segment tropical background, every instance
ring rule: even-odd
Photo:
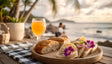
[[[75,8],[74,4],[74,0],[69,1],[65,0],[56,0],[57,9],[58,11],[55,17],[53,17],[52,8],[51,4],[50,4],[49,0],[40,0],[33,11],[31,12],[33,16],[39,17],[43,17],[47,18],[50,22],[52,22],[53,25],[58,26],[59,21],[60,22],[62,22],[66,25],[67,29],[65,29],[66,34],[67,33],[71,40],[73,40],[81,36],[84,36],[89,39],[94,40],[98,42],[98,41],[102,41],[103,42],[107,40],[111,41],[112,35],[112,17],[111,19],[112,15],[112,0],[106,1],[108,0],[78,0],[80,7],[80,13],[78,14],[76,9],[73,8]],[[23,7],[22,8],[23,10]]]
[[[78,56],[74,52],[78,53],[77,52],[76,47],[81,48],[81,50],[79,49],[79,57],[80,55],[80,50],[81,52],[82,56],[86,56],[86,52],[88,56],[85,58],[89,60],[89,62],[84,61],[86,62],[83,63],[102,64],[112,64],[112,0],[0,0],[0,64],[42,64],[47,61],[52,60],[54,60],[47,63],[54,64],[51,62],[57,63],[59,62],[54,62],[61,60],[61,57],[68,56],[66,57],[67,62],[64,62],[67,64],[68,62],[72,63],[75,64],[72,62],[80,63],[80,60],[82,61],[85,59],[81,57],[83,59],[78,59],[78,61],[73,58],[70,57],[73,56]],[[71,44],[68,44],[69,48],[66,48],[64,50],[64,53],[60,53],[63,49],[61,51],[61,48],[66,47],[66,44],[63,46],[60,45],[58,46],[58,42],[52,41],[51,42],[52,38],[53,37],[58,37],[59,36],[64,37],[68,37],[68,39],[58,38],[56,40],[59,39],[59,41],[63,40],[65,42],[70,41],[68,40],[69,38],[71,42],[77,43],[75,41],[82,43],[84,43],[82,40],[86,41],[87,39],[86,45],[86,49],[84,44],[79,44],[75,47]],[[97,51],[89,55],[88,54],[95,50],[96,47]],[[55,53],[59,50],[56,47],[60,47],[59,53]],[[60,58],[56,61],[55,58]],[[69,58],[73,59],[73,61],[67,59],[70,59]],[[45,18],[46,22],[45,24],[44,20]],[[56,45],[52,44],[56,42]],[[69,55],[72,53],[73,52],[73,55]],[[53,38],[54,41],[56,39],[55,38]],[[41,57],[39,55],[42,53]],[[51,56],[49,60],[49,58],[48,56]],[[94,46],[94,41],[95,43],[96,44]],[[98,49],[97,46],[96,46],[98,43]],[[53,51],[55,52],[53,54],[52,50]],[[48,59],[45,59],[46,56]],[[84,50],[85,48],[85,53],[83,50]],[[95,59],[92,61],[90,60]],[[63,61],[60,62],[63,63]],[[52,46],[57,46],[55,47]],[[84,53],[83,55],[82,52]],[[46,53],[45,55],[43,54]],[[38,59],[37,61],[35,60]]]
[[[31,25],[32,18],[37,17],[42,17],[46,18],[47,22],[47,26],[50,23],[55,26],[58,27],[58,24],[61,22],[66,25],[66,27],[65,31],[68,36],[71,40],[73,40],[82,36],[84,36],[89,39],[91,40],[95,40],[97,42],[101,41],[102,42],[107,41],[111,41],[112,39],[112,0],[22,0],[22,3],[18,4],[19,6],[20,4],[20,8],[17,8],[18,9],[14,12],[18,12],[17,10],[19,9],[20,11],[20,16],[17,15],[19,14],[15,14],[10,10],[14,10],[12,6],[12,4],[15,5],[16,0],[3,0],[5,1],[1,1],[0,4],[1,6],[4,2],[6,4],[0,7],[1,12],[6,12],[3,14],[3,18],[4,22],[6,20],[7,22],[5,15],[9,14],[7,15],[11,16],[8,18],[13,17],[18,18],[18,23],[20,18],[20,22],[25,22],[26,24],[26,28],[30,27]],[[9,5],[8,2],[11,2]],[[0,19],[2,19],[2,15],[1,17]],[[24,20],[22,19],[24,16]],[[16,1],[19,2],[20,0]],[[3,11],[2,9],[3,7]],[[30,14],[31,12],[31,16]],[[11,12],[8,12],[9,11]],[[5,17],[5,20],[4,19]]]
[[[50,0],[40,0],[35,8],[34,10],[33,8],[32,14],[35,16],[40,16],[45,17],[52,21],[60,19],[64,18],[62,19],[67,19],[72,20],[76,22],[84,22],[82,23],[87,22],[98,22],[96,23],[103,22],[111,22],[112,20],[111,18],[112,14],[112,7],[111,9],[112,5],[112,0],[106,1],[108,0],[78,0],[80,5],[80,14],[75,14],[74,11],[74,7],[73,3],[74,3],[73,1],[75,0],[70,0],[68,3],[67,0],[56,0],[57,4],[58,12],[55,18],[53,18],[52,11],[52,7],[49,1]]]

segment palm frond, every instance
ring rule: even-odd
[[[54,0],[50,0],[50,2],[52,5],[52,11],[54,14],[54,18],[56,16],[57,12],[57,8],[56,1]]]
[[[74,0],[75,9],[80,9],[80,5],[78,0]]]
[[[80,11],[80,4],[78,0],[67,0],[66,3],[66,5],[72,4],[72,2],[75,10],[75,13],[79,13]]]
[[[74,0],[75,12],[78,13],[80,12],[80,4],[78,0]]]

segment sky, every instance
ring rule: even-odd
[[[68,2],[66,1],[68,0],[56,0],[58,8],[58,12],[55,18],[53,16],[52,10],[52,6],[49,1],[50,0],[39,0],[39,1],[36,6],[31,13],[35,16],[45,17],[51,21],[54,21],[60,19],[65,19],[72,20],[78,22],[112,22],[112,0],[78,0],[80,3],[81,8],[80,10],[80,14],[76,14],[74,10],[75,10],[73,6],[73,0],[72,0]],[[29,7],[26,8],[29,9]]]

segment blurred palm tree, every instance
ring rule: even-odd
[[[38,0],[36,0],[33,4],[28,11],[28,13],[24,16],[25,18],[23,21],[25,24],[27,20],[31,13],[31,12],[34,8],[38,2]]]
[[[27,5],[28,7],[31,3],[31,0],[4,0],[0,0],[0,11],[1,9],[0,14],[0,18],[3,23],[2,16],[3,15],[2,12],[3,8],[7,7],[11,8],[10,9],[9,16],[14,17],[18,20],[17,21],[21,18],[24,17],[26,18],[22,21],[25,23],[30,15],[32,10],[33,10],[36,5],[38,2],[38,0],[35,0],[35,1],[32,5],[28,11],[26,15],[24,15],[26,7]],[[54,17],[57,13],[58,11],[57,7],[58,9],[57,5],[56,0],[49,0],[52,5],[52,10],[54,14]],[[76,10],[80,10],[80,5],[78,1],[79,0],[67,0],[67,2],[70,1],[74,2],[73,3],[74,9]],[[20,14],[20,5],[21,1],[24,3],[24,8],[23,12],[21,16],[20,15],[19,12]],[[20,18],[18,17],[20,16]],[[68,5],[68,4],[67,3],[67,5]],[[5,6],[6,7],[4,7],[4,6]]]
[[[73,2],[73,7],[74,5],[75,12],[79,12],[80,10],[80,5],[78,0],[66,0],[66,5],[72,4],[67,2]],[[49,0],[52,5],[52,10],[54,14],[54,18],[57,13],[58,11],[57,7],[58,8],[56,1],[57,0]]]
[[[24,9],[22,13],[20,18],[22,18],[24,16],[26,8],[26,6],[31,6],[31,2],[32,4],[31,0],[22,0],[24,5]]]
[[[54,13],[54,17],[55,17],[58,11],[57,7],[58,9],[57,5],[56,0],[49,0],[49,1],[52,5],[52,12]],[[67,2],[70,1],[74,2],[73,3],[74,9],[79,11],[80,9],[80,5],[78,0],[67,0]],[[34,5],[34,6],[30,7],[32,8],[27,12],[29,13],[33,8],[34,7],[36,6],[35,5],[38,1],[39,0],[36,0],[34,4]],[[29,14],[28,13],[25,17],[25,20],[22,22],[26,22],[27,18],[28,20]]]
[[[16,0],[16,4],[17,2],[15,13],[16,11],[15,15],[15,19],[16,18],[18,22],[19,18],[20,10],[20,4],[22,0]]]
[[[9,22],[11,21],[6,18],[8,17],[6,16],[8,16],[16,18],[17,20],[17,22],[20,18],[19,19],[20,13],[20,5],[23,0],[0,0],[0,18],[1,22],[3,22],[3,13],[6,13],[2,11],[6,9],[4,8],[7,8],[8,7],[10,11],[7,13],[10,15],[5,16],[4,19],[7,19],[6,21]],[[36,5],[38,1],[39,0],[35,0],[35,1],[32,5],[28,11],[28,13],[24,16],[24,11],[21,17],[25,16],[23,17],[25,17],[25,20],[22,22],[26,22],[31,12]],[[25,4],[24,10],[27,8],[25,7],[29,5],[31,0],[24,0],[24,6]]]
[[[11,3],[8,3],[12,1],[11,0],[0,0],[0,19],[2,23],[3,21],[3,17],[2,17],[4,14],[3,12],[5,12],[7,13],[5,13],[6,15],[9,14],[5,11],[7,10],[4,10],[5,7],[10,8],[11,8]]]

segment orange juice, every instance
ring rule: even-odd
[[[33,33],[37,35],[37,36],[41,36],[45,31],[46,29],[45,22],[41,21],[33,21],[32,24],[32,29]]]

